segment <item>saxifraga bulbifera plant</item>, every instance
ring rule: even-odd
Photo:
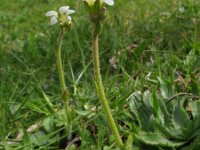
[[[117,126],[111,112],[111,110],[109,106],[107,98],[106,99],[104,88],[100,71],[99,48],[99,36],[101,33],[101,29],[103,21],[106,15],[106,11],[107,11],[104,5],[106,4],[111,6],[114,5],[114,1],[112,0],[83,0],[85,4],[86,8],[89,13],[91,21],[93,24],[92,46],[93,54],[93,62],[95,81],[96,87],[96,91],[103,107],[104,109],[109,122],[109,125],[115,137],[117,144],[119,148],[123,149],[124,145],[120,136],[119,133]]]

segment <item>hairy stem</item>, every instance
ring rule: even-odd
[[[63,99],[66,111],[66,114],[68,119],[68,123],[69,123],[71,119],[69,110],[69,106],[68,101],[69,101],[69,97],[68,93],[69,94],[66,87],[64,76],[63,66],[62,65],[61,50],[62,41],[64,33],[64,29],[65,28],[61,27],[59,34],[57,46],[57,61],[58,69],[60,84],[61,91],[62,95],[62,99]]]
[[[123,148],[123,143],[120,136],[115,122],[111,113],[111,110],[109,106],[108,102],[106,98],[102,81],[100,70],[99,50],[98,41],[98,40],[100,32],[100,23],[96,23],[94,26],[93,37],[92,43],[93,53],[94,72],[97,89],[96,90],[102,105],[105,110],[106,115],[108,119],[110,127],[116,139],[117,143],[120,148]]]

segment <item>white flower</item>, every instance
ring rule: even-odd
[[[51,17],[50,22],[51,25],[53,25],[57,23],[58,21],[58,13],[55,11],[49,11],[45,14],[47,17]]]
[[[75,13],[75,11],[70,9],[69,10],[69,6],[62,6],[61,8],[60,6],[59,13],[62,15],[67,15],[67,16],[71,14]]]
[[[68,15],[75,13],[75,11],[70,9],[69,10],[69,6],[63,6],[61,7],[60,7],[58,12],[56,11],[49,11],[44,15],[51,18],[50,20],[50,24],[53,25],[59,22],[61,23],[59,24],[63,24],[67,22],[69,24],[70,24],[72,19],[71,16]]]

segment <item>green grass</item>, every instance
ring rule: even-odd
[[[2,0],[0,7],[0,112],[0,150],[2,145],[6,150],[15,149],[64,149],[70,141],[67,140],[67,136],[72,135],[72,139],[76,137],[80,137],[81,141],[76,142],[77,149],[87,150],[88,149],[116,149],[116,143],[108,126],[105,114],[99,102],[94,89],[93,77],[91,41],[91,26],[86,12],[83,5],[80,1],[64,0],[22,0],[18,1],[12,0]],[[147,0],[116,0],[116,5],[113,7],[109,7],[109,13],[104,25],[100,40],[100,48],[102,73],[105,89],[114,118],[119,125],[119,129],[125,144],[129,136],[143,129],[138,124],[138,118],[132,111],[130,98],[132,94],[138,91],[142,92],[149,91],[156,94],[162,99],[167,100],[179,93],[186,93],[191,94],[195,97],[193,100],[199,101],[200,89],[200,42],[199,38],[200,32],[200,3],[196,0],[155,0],[151,1]],[[76,12],[73,17],[74,21],[72,30],[65,34],[62,50],[64,63],[65,77],[67,85],[71,94],[70,106],[74,108],[74,113],[75,119],[72,123],[73,128],[72,133],[67,132],[66,117],[63,111],[63,105],[60,99],[59,79],[57,72],[55,46],[59,30],[58,26],[49,26],[48,18],[45,17],[45,13],[50,10],[56,9],[66,4],[71,6]],[[143,147],[139,149],[160,149],[166,149],[161,145],[157,146],[145,143],[144,145],[137,143],[133,135],[133,147]],[[26,130],[32,125],[38,123],[42,123],[42,127],[32,133],[27,133]],[[17,134],[24,132],[24,136],[22,140],[15,145],[9,143],[17,138]],[[45,98],[49,98],[51,102],[55,105],[56,112],[52,112],[47,105]],[[116,68],[108,61],[113,58]],[[189,146],[193,141],[192,138],[185,146]],[[181,13],[180,8],[184,8],[184,13]],[[186,100],[190,100],[192,98],[185,96]],[[196,138],[196,144],[200,138]]]

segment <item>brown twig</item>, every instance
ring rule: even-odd
[[[7,144],[10,145],[15,145],[22,141],[23,139],[24,133],[19,133],[16,138],[17,139],[7,139]],[[35,132],[37,130],[42,126],[41,123],[37,123],[35,124],[34,124],[29,127],[28,128],[26,131],[27,133],[31,134]],[[0,147],[3,143],[4,142],[0,142]]]
[[[71,141],[69,142],[65,149],[65,150],[69,150],[72,144],[73,144],[81,140],[80,137],[77,137],[75,138]]]
[[[189,96],[193,99],[197,99],[200,98],[199,96],[194,95],[190,93],[179,93],[173,96],[166,100],[168,101],[165,103],[168,103],[172,101],[174,99],[180,96]]]

